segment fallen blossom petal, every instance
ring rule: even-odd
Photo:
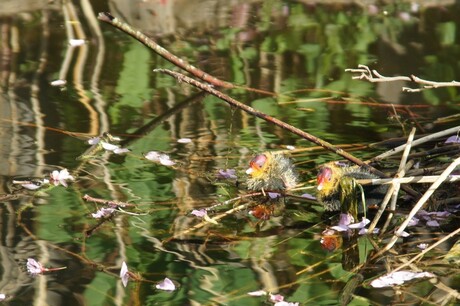
[[[93,218],[97,219],[110,216],[115,210],[114,208],[101,208],[95,213],[93,213],[91,214]]]
[[[330,228],[336,231],[341,232],[347,231],[349,230],[348,226],[336,225],[338,226],[333,226]]]
[[[28,273],[29,273],[32,275],[37,275],[43,273],[45,269],[44,268],[41,263],[32,258],[28,258],[27,260],[27,264],[26,265]]]
[[[256,291],[248,292],[247,294],[251,296],[264,296],[268,294],[266,291],[262,290],[260,290]]]
[[[284,296],[283,296],[279,294],[270,294],[270,300],[273,302],[283,302],[284,300]]]
[[[340,214],[339,222],[338,226],[345,227],[353,223],[354,221],[354,219],[352,215],[348,213],[347,214],[341,213],[343,214]]]
[[[428,246],[428,244],[426,243],[420,243],[422,244],[418,244],[417,247],[423,250],[425,250]]]
[[[182,143],[184,144],[192,142],[193,141],[189,138],[181,138],[177,140],[178,143]]]
[[[169,156],[165,154],[161,154],[159,160],[159,162],[163,165],[167,166],[171,166],[175,164],[175,162],[171,160]]]
[[[51,82],[50,83],[51,86],[55,86],[58,87],[66,85],[67,81],[65,80],[57,79],[59,80],[55,80]]]
[[[446,211],[436,211],[438,212],[433,212],[429,214],[436,216],[434,217],[442,218],[446,218],[450,216],[451,214],[450,212]]]
[[[194,210],[190,213],[193,215],[197,217],[200,217],[201,218],[205,216],[206,214],[207,216],[207,211],[205,209],[202,209],[198,210]]]
[[[130,152],[130,150],[126,148],[118,148],[112,151],[116,154],[122,154]]]
[[[418,278],[428,278],[435,277],[435,275],[429,272],[422,272],[402,271],[398,271],[385,275],[373,280],[370,284],[373,288],[391,287],[397,285],[401,285],[406,282]]]
[[[87,140],[88,144],[93,145],[95,145],[99,143],[101,139],[99,138],[101,137],[93,137]]]
[[[287,145],[286,148],[286,149],[291,150],[295,150],[295,146],[291,145]]]
[[[281,194],[280,193],[272,192],[268,192],[268,196],[272,199],[276,199],[281,197]]]
[[[224,169],[226,170],[219,169],[217,174],[216,175],[217,178],[224,179],[235,179],[237,178],[236,171],[235,169]]]
[[[152,161],[159,161],[160,153],[156,151],[150,151],[144,155],[145,158]]]
[[[416,226],[418,224],[420,220],[418,218],[414,217],[412,217],[408,224],[409,228],[411,226]]]
[[[6,295],[2,293],[0,293],[0,301],[2,301],[6,299]]]
[[[175,284],[168,278],[165,278],[164,280],[156,285],[156,288],[160,290],[169,291],[174,291],[176,288]]]
[[[113,151],[120,148],[118,147],[120,146],[112,144],[104,141],[100,141],[101,144],[104,149],[108,151]]]
[[[370,220],[366,218],[362,218],[362,221],[358,223],[351,224],[347,227],[354,229],[361,229],[368,225],[370,222]]]
[[[126,287],[128,283],[129,277],[129,273],[128,268],[126,262],[123,261],[120,272],[120,276],[123,286]]]
[[[427,221],[426,224],[427,226],[434,227],[439,227],[440,225],[438,221],[434,220],[429,220],[431,221]]]
[[[175,164],[175,162],[171,160],[169,156],[167,154],[163,154],[156,151],[151,151],[146,154],[143,156],[147,159],[152,161],[159,162],[163,165],[167,166],[171,166]]]
[[[299,303],[297,302],[292,302],[280,301],[282,302],[277,302],[273,305],[276,306],[299,306]]]
[[[70,39],[69,41],[69,45],[74,47],[81,46],[85,44],[85,40],[81,39]]]
[[[410,235],[408,232],[404,231],[398,236],[401,237],[406,238],[404,237],[409,237]]]
[[[445,142],[445,144],[452,143],[460,143],[460,136],[456,135],[452,136],[450,136]]]
[[[312,200],[316,200],[316,197],[311,194],[307,193],[303,194],[302,193],[301,197]]]

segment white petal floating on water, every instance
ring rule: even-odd
[[[292,302],[280,301],[282,302],[277,302],[273,305],[276,306],[299,306],[299,303],[297,302]]]
[[[410,235],[408,232],[404,231],[400,234],[400,237],[406,238],[404,237],[409,237]]]
[[[100,141],[101,144],[104,149],[108,151],[113,151],[120,148],[119,147],[118,145],[111,144],[107,142],[103,141]]]
[[[171,166],[175,164],[175,162],[171,160],[169,156],[165,154],[161,154],[160,158],[159,159],[160,163],[163,165],[167,166]]]
[[[57,87],[66,85],[67,81],[65,80],[57,79],[59,80],[55,80],[51,82],[50,83],[51,86],[55,86]]]
[[[198,210],[194,210],[190,213],[193,215],[197,217],[200,217],[201,218],[205,216],[206,214],[207,216],[207,211],[205,209],[202,209]]]
[[[159,161],[160,157],[160,153],[156,151],[150,151],[144,155],[145,158],[152,161]]]
[[[425,250],[428,246],[428,244],[426,243],[420,243],[422,244],[418,244],[417,247],[423,250]]]
[[[75,47],[84,45],[86,43],[85,40],[81,39],[70,39],[69,41],[69,45]]]
[[[270,294],[270,299],[271,301],[276,303],[277,302],[283,302],[284,300],[284,296],[283,296],[279,294]]]
[[[32,275],[37,275],[43,273],[44,269],[41,263],[32,258],[28,258],[27,260],[27,264],[26,265],[28,273],[29,273]]]
[[[88,144],[93,145],[98,144],[100,141],[100,137],[93,137],[87,140]]]
[[[267,193],[270,198],[272,199],[276,199],[281,197],[281,194],[276,192],[269,192]]]
[[[373,280],[370,284],[373,288],[392,287],[397,285],[401,285],[408,281],[419,278],[428,278],[435,277],[435,275],[429,272],[423,272],[401,271],[398,271],[385,275]]]
[[[120,276],[123,286],[126,287],[129,279],[129,273],[128,269],[127,264],[123,261],[120,272]]]
[[[184,143],[182,144],[190,143],[193,141],[189,138],[181,138],[176,141],[179,143]]]
[[[174,284],[169,278],[165,278],[164,280],[156,285],[156,288],[160,290],[169,291],[174,291],[176,288]]]
[[[312,200],[316,200],[316,197],[314,195],[307,193],[303,194],[302,193],[301,197]]]
[[[235,179],[237,178],[236,171],[235,169],[228,169],[222,170],[224,169],[219,169],[217,175],[216,173],[217,178],[226,179]]]
[[[427,221],[426,224],[427,226],[432,227],[439,227],[440,225],[438,221],[434,220],[429,220],[431,221]]]
[[[260,290],[256,291],[248,292],[247,294],[251,296],[264,296],[268,294],[266,291],[262,290]]]
[[[115,210],[114,208],[101,208],[95,213],[93,213],[91,214],[93,218],[98,219],[103,217],[107,217],[111,215]]]
[[[130,152],[130,150],[126,148],[118,148],[113,151],[116,154],[122,154]]]
[[[67,169],[65,169],[58,171],[59,170],[55,170],[50,174],[50,178],[54,185],[56,186],[60,184],[64,186],[65,187],[67,187],[67,181],[72,181],[75,179],[74,178],[69,172]]]
[[[460,136],[456,135],[452,136],[450,136],[445,142],[446,144],[451,143],[460,143]]]
[[[362,221],[358,223],[351,224],[350,223],[349,228],[356,229],[361,229],[365,227],[366,225],[370,223],[370,220],[366,218],[362,218]]]
[[[167,154],[156,152],[158,151],[150,151],[144,155],[145,158],[149,160],[161,163],[163,165],[167,166],[171,166],[175,164],[175,162],[171,160],[169,156]]]

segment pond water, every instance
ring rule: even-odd
[[[155,39],[162,46],[210,74],[232,83],[266,91],[262,93],[240,88],[223,90],[227,95],[368,160],[389,148],[369,145],[395,137],[398,146],[415,126],[419,136],[459,125],[459,93],[455,86],[410,93],[401,91],[403,87],[421,88],[417,83],[404,80],[374,83],[356,79],[344,69],[366,65],[386,76],[414,76],[442,83],[460,79],[459,19],[460,7],[453,1],[401,1],[396,4],[365,4],[361,1],[197,1],[193,0],[97,1],[12,1],[1,2],[0,131],[1,194],[0,293],[6,294],[6,305],[273,305],[269,298],[248,296],[248,292],[260,290],[284,295],[285,300],[303,305],[340,305],[350,282],[358,281],[350,298],[353,305],[428,304],[446,293],[426,280],[398,289],[369,287],[368,280],[388,270],[382,262],[362,268],[375,247],[367,236],[344,241],[342,247],[328,252],[319,241],[326,224],[321,206],[287,198],[269,220],[259,221],[247,208],[228,214],[217,222],[193,228],[203,220],[190,213],[245,194],[246,171],[253,156],[263,151],[289,150],[306,190],[296,194],[313,193],[318,165],[342,158],[279,127],[237,109],[212,96],[200,94],[194,87],[152,70],[158,68],[179,69],[131,37],[97,19],[98,12],[109,12]],[[119,146],[131,150],[117,155],[111,147],[93,152],[88,141],[106,133],[121,139]],[[67,169],[75,179],[62,186],[63,176],[33,191],[23,182],[43,183],[53,171]],[[439,262],[444,282],[454,290],[460,290],[459,271]],[[32,277],[26,268],[27,258],[33,258],[47,267],[67,267]],[[109,202],[127,204],[105,219],[92,216]],[[213,217],[247,201],[243,199],[212,208],[207,213]],[[119,276],[123,261],[133,274],[124,288]],[[173,291],[157,290],[156,285],[167,277],[178,287]],[[221,179],[216,174],[225,169],[235,169],[237,179]],[[156,163],[143,157],[152,150],[165,155]],[[419,232],[429,244],[439,237],[427,230]],[[108,135],[101,140],[115,143]],[[418,252],[408,247],[404,252]]]

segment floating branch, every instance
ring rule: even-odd
[[[366,80],[373,83],[382,82],[404,81],[413,82],[424,86],[421,88],[415,88],[403,87],[402,90],[406,92],[419,92],[425,89],[429,89],[445,87],[460,87],[460,82],[456,81],[446,82],[437,82],[433,81],[425,80],[413,75],[409,76],[403,76],[387,77],[382,75],[376,70],[371,70],[368,66],[364,65],[358,65],[358,69],[345,69],[346,73],[347,72],[355,73],[360,74],[352,77],[354,79]]]

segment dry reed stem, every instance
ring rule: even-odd
[[[414,147],[432,140],[437,139],[441,137],[449,135],[456,134],[460,132],[460,126],[457,126],[446,130],[431,134],[413,141],[412,143],[412,147]],[[375,157],[368,161],[369,163],[379,161],[383,159],[398,153],[404,150],[406,146],[406,144],[399,146],[379,155]]]
[[[444,182],[449,175],[460,163],[460,157],[459,157],[453,161],[430,187],[423,195],[416,204],[410,212],[403,223],[401,225],[396,231],[394,235],[388,244],[379,252],[372,258],[376,258],[381,255],[385,252],[391,249],[408,225],[411,220],[415,215],[424,205],[437,188]]]

